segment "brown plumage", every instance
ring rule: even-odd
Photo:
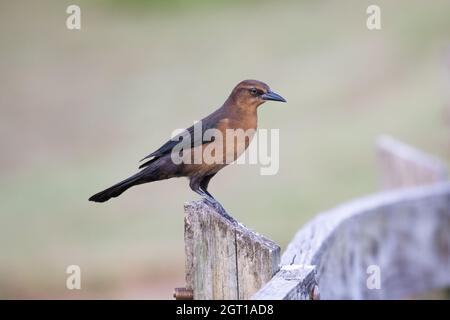
[[[103,191],[96,194],[89,198],[89,201],[104,202],[113,197],[117,197],[130,187],[145,183],[177,177],[189,177],[191,189],[205,198],[211,204],[218,205],[218,203],[207,190],[210,179],[221,169],[239,157],[247,148],[253,135],[251,131],[257,129],[257,107],[269,100],[286,102],[281,96],[271,91],[268,85],[256,80],[246,80],[241,82],[235,87],[226,101],[220,108],[201,120],[201,135],[194,133],[194,126],[187,129],[144,158],[147,161],[140,166],[141,171]],[[222,161],[212,161],[205,156],[200,163],[175,163],[172,157],[175,149],[183,146],[182,156],[194,161],[194,154],[198,152],[203,155],[208,150],[213,150],[210,155]],[[226,129],[250,131],[244,140],[234,137],[227,139]],[[202,135],[210,129],[218,129],[222,135],[222,140],[216,137],[208,139]]]

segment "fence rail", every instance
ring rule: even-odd
[[[386,192],[352,202],[320,215],[298,232],[287,248],[281,259],[281,271],[258,292],[251,298],[255,299],[305,299],[316,297],[323,299],[397,299],[415,295],[431,289],[441,288],[450,285],[450,184],[445,183],[430,186]],[[379,268],[381,282],[380,289],[372,289],[366,285],[371,265]]]

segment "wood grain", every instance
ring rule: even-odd
[[[195,300],[212,299],[248,299],[271,278],[278,271],[280,258],[280,247],[272,241],[250,230],[236,221],[231,221],[225,218],[212,208],[202,201],[194,201],[185,205],[185,240],[186,262],[186,280],[187,288],[192,289]]]

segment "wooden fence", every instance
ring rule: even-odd
[[[237,223],[230,222],[201,201],[191,202],[185,208],[186,287],[176,289],[175,298],[180,299],[387,299],[406,298],[432,289],[450,287],[450,183],[446,182],[447,172],[442,163],[420,151],[388,137],[382,137],[377,142],[377,159],[380,170],[380,182],[385,191],[375,195],[356,200],[319,215],[299,231],[280,258],[280,249],[277,244]],[[379,285],[371,286],[368,282],[377,272],[379,277]]]

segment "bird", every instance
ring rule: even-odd
[[[197,123],[183,131],[165,143],[157,150],[144,157],[137,173],[90,197],[88,201],[99,202],[105,202],[120,195],[129,188],[146,183],[178,177],[188,177],[190,189],[202,197],[207,203],[215,208],[223,215],[230,218],[218,201],[208,191],[208,186],[211,179],[222,169],[234,161],[247,149],[257,127],[257,110],[259,106],[268,101],[287,102],[282,96],[272,91],[268,85],[258,80],[244,80],[236,85],[222,106],[201,120]],[[231,132],[239,130],[250,133],[244,137],[244,141],[236,141],[240,138],[226,135],[231,129]],[[205,157],[200,157],[200,161],[192,161],[196,154],[205,155]],[[210,155],[211,159],[207,159],[205,150],[211,150]],[[213,133],[211,137],[206,136],[208,131]]]

